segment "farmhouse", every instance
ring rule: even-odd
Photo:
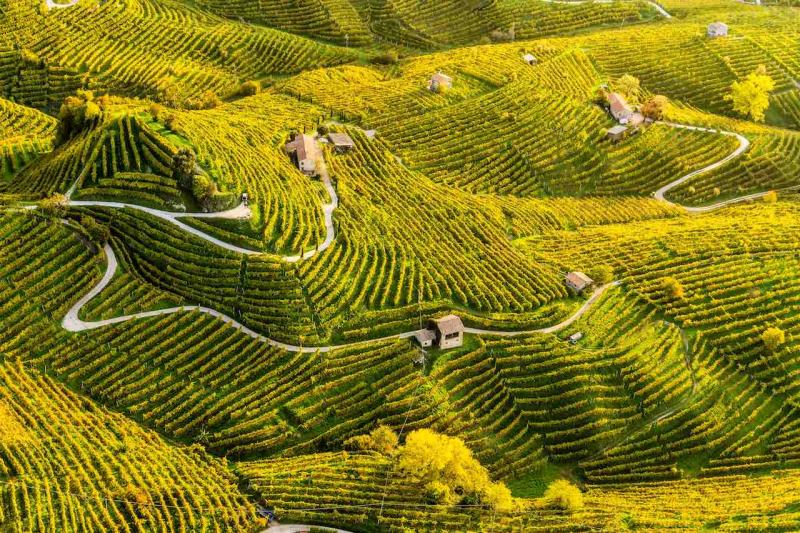
[[[532,65],[536,65],[537,63],[537,58],[533,55],[529,53],[523,55],[523,59],[527,64]]]
[[[446,349],[458,347],[463,344],[463,339],[464,327],[460,317],[451,314],[432,321],[430,327],[435,333],[435,337],[436,345],[441,349]]]
[[[440,72],[435,73],[430,80],[428,87],[430,91],[438,91],[442,86],[444,89],[448,89],[452,88],[453,79],[449,76]]]
[[[707,28],[707,36],[713,38],[720,37],[724,37],[728,35],[728,27],[726,23],[720,22],[714,22],[709,24]]]
[[[606,137],[613,142],[618,142],[625,138],[628,129],[626,126],[620,125],[615,125],[607,131]]]
[[[293,141],[287,143],[285,146],[286,151],[300,171],[309,176],[313,176],[316,172],[317,160],[319,156],[319,151],[315,139],[311,136],[304,134],[298,134]]]
[[[354,148],[355,144],[351,137],[345,133],[329,133],[328,138],[337,153],[343,153],[348,152]]]
[[[594,281],[582,272],[574,271],[569,273],[565,276],[566,286],[578,293],[580,293],[592,285]]]
[[[626,124],[634,113],[634,111],[621,94],[612,91],[608,96],[609,110],[614,119],[618,121],[621,124]]]
[[[414,336],[417,341],[422,348],[427,348],[432,347],[436,339],[436,332],[432,329],[423,329],[416,332]]]

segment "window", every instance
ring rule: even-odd
[[[459,333],[457,332],[453,333],[450,333],[445,335],[445,339],[448,340],[453,339],[459,337]]]

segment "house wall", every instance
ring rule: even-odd
[[[459,332],[457,336],[451,339],[448,339],[444,337],[441,337],[439,344],[440,349],[446,349],[458,347],[463,345],[463,332]]]

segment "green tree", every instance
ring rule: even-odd
[[[196,172],[196,155],[191,149],[183,148],[174,154],[172,164],[173,177],[177,180],[178,184],[185,189],[190,189],[193,185],[192,179]]]
[[[59,121],[55,141],[57,145],[64,143],[87,128],[93,127],[102,121],[104,109],[107,99],[99,99],[95,101],[93,93],[89,91],[78,90],[75,95],[67,97],[60,108],[58,116]]]
[[[563,511],[572,512],[579,510],[583,507],[583,495],[578,487],[566,480],[555,480],[548,486],[543,497],[543,505],[548,508],[559,509]]]
[[[785,343],[785,335],[783,331],[776,327],[769,327],[762,333],[761,338],[763,343],[770,352],[776,351],[781,345]]]
[[[42,213],[49,218],[62,218],[66,213],[68,206],[68,200],[64,194],[55,194],[43,200],[39,203],[39,207]]]
[[[765,117],[765,112],[769,106],[769,94],[775,87],[775,82],[767,73],[766,69],[761,65],[755,71],[751,73],[742,81],[735,81],[731,86],[730,93],[724,98],[732,103],[734,111],[744,116],[748,116],[755,121],[763,121]]]
[[[612,267],[607,265],[599,265],[588,271],[588,276],[594,280],[597,284],[604,285],[613,281],[614,279],[614,271]]]

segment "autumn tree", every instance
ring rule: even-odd
[[[641,89],[639,79],[629,74],[626,74],[618,78],[614,86],[617,92],[621,93],[629,103],[634,105],[638,103]]]
[[[561,479],[552,482],[547,488],[543,497],[543,503],[545,507],[570,512],[577,511],[583,507],[583,495],[578,487],[566,480]]]
[[[653,120],[661,120],[663,116],[668,103],[667,97],[662,95],[655,95],[646,101],[641,108],[642,115]]]
[[[766,68],[761,64],[755,71],[751,73],[742,81],[735,81],[731,86],[730,93],[724,98],[732,103],[734,111],[744,116],[748,116],[756,121],[763,121],[765,117],[765,112],[769,106],[769,94],[775,87],[775,82],[767,73]]]
[[[505,511],[513,508],[513,501],[510,491],[503,483],[491,481],[488,472],[479,462],[461,439],[440,434],[428,429],[421,429],[410,433],[400,453],[398,465],[399,469],[410,481],[424,485],[430,499],[434,499],[441,503],[453,504],[461,500],[473,498],[498,510]]]
[[[781,345],[785,343],[785,335],[783,331],[776,327],[769,327],[762,333],[761,338],[766,348],[771,352],[776,351]]]
[[[683,287],[679,281],[673,277],[666,277],[661,280],[661,290],[664,296],[671,299],[680,299],[684,297],[685,292]]]
[[[359,435],[346,440],[344,444],[346,448],[364,451],[375,451],[384,455],[393,455],[397,449],[398,441],[398,437],[392,429],[386,426],[381,425],[376,428],[367,435]]]

